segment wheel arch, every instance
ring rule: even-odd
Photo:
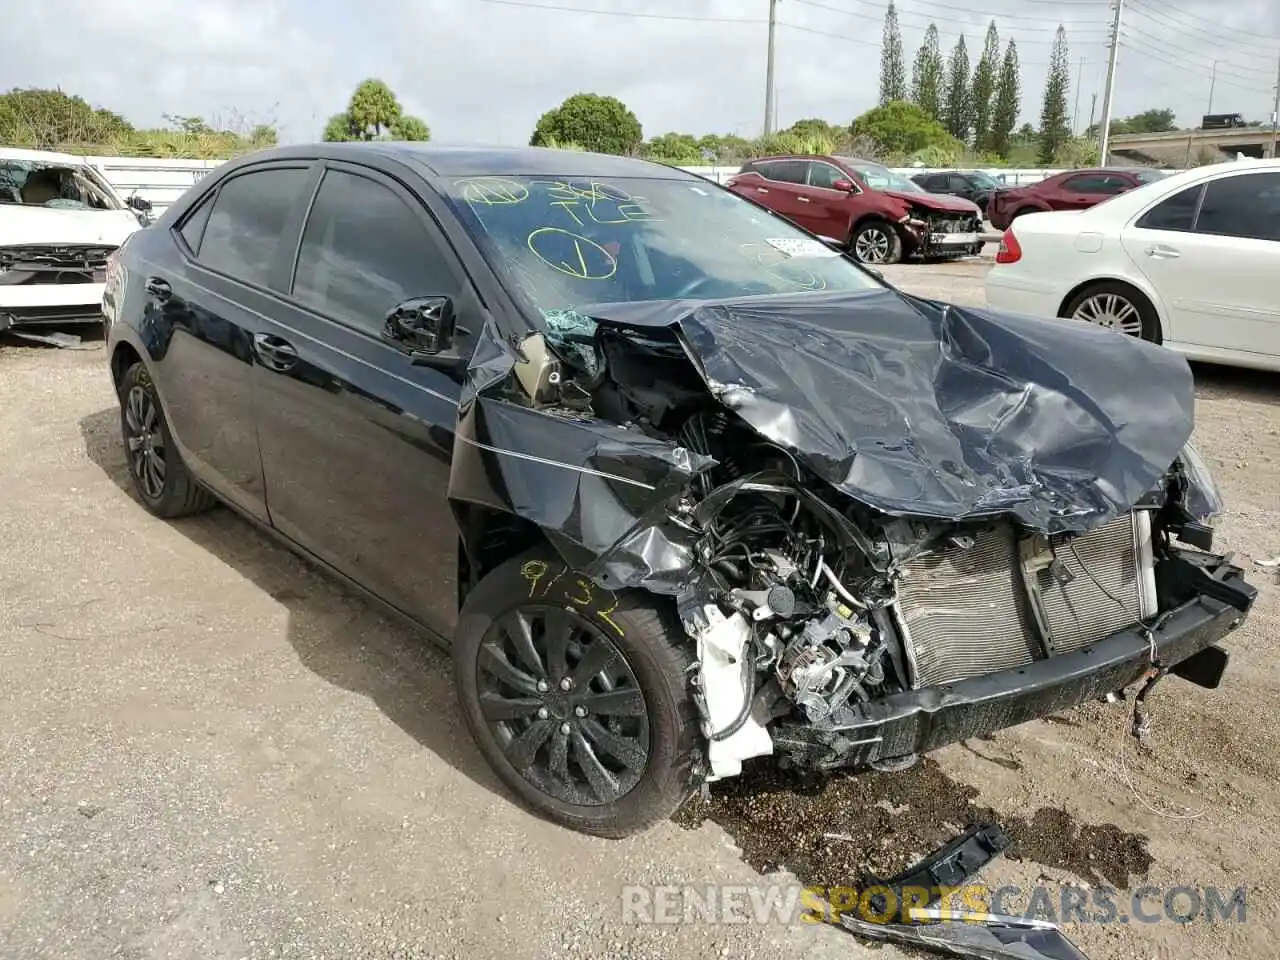
[[[1067,306],[1078,296],[1091,288],[1107,284],[1116,284],[1127,288],[1146,302],[1154,314],[1156,323],[1156,343],[1163,343],[1166,333],[1166,320],[1159,299],[1154,292],[1135,282],[1132,278],[1111,274],[1105,274],[1090,277],[1076,284],[1064,295],[1057,307],[1056,316],[1060,318],[1067,318]]]
[[[555,549],[550,539],[538,525],[513,513],[478,503],[454,500],[451,503],[459,531],[459,548],[457,552],[457,585],[459,610],[466,597],[485,575],[511,558],[520,555],[541,544],[545,544]]]
[[[114,347],[110,359],[110,370],[114,386],[118,392],[125,373],[134,363],[144,362],[140,353],[128,340],[123,340]]]

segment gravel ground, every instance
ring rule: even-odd
[[[610,843],[569,834],[521,812],[488,773],[455,716],[445,657],[223,511],[171,524],[151,519],[126,491],[115,409],[98,343],[83,351],[51,350],[0,342],[0,583],[0,958],[95,958],[438,957],[895,957],[819,925],[622,924],[620,891],[627,884],[845,883],[902,868],[975,820],[997,818],[1015,842],[980,878],[989,886],[1046,884],[1051,893],[1097,885],[1247,888],[1247,923],[1067,924],[1069,935],[1093,958],[1273,958],[1280,893],[1269,869],[1280,851],[1280,743],[1273,720],[1280,678],[1270,642],[1280,620],[1280,585],[1255,572],[1261,592],[1253,617],[1232,639],[1233,665],[1220,691],[1205,691],[1171,678],[1152,695],[1149,750],[1123,743],[1127,707],[1099,703],[939,752],[907,772],[803,783],[761,765],[640,839]],[[1280,553],[1280,388],[1274,377],[1200,367],[1197,441],[1229,498],[1218,536],[1244,565]],[[891,280],[924,295],[981,304],[983,261],[887,268]]]

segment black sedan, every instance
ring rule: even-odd
[[[1215,687],[1225,666],[1217,641],[1245,618],[1255,592],[1211,545],[1217,490],[1191,447],[1191,372],[1178,354],[1097,328],[972,311],[904,296],[806,231],[702,178],[647,161],[552,150],[481,150],[386,142],[288,147],[225,163],[125,244],[109,266],[103,306],[124,445],[137,495],[151,513],[173,519],[224,503],[451,647],[460,709],[483,754],[506,785],[534,810],[576,830],[622,837],[667,816],[702,783],[737,775],[744,761],[771,754],[814,770],[903,765],[936,746],[999,729],[1169,671]]]

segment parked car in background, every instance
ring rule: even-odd
[[[1226,657],[1215,645],[1246,617],[1256,592],[1212,545],[1217,489],[1190,446],[1194,385],[1185,360],[1148,345],[1065,323],[1052,328],[905,296],[781,217],[679,169],[635,159],[548,149],[488,150],[378,141],[303,145],[258,152],[224,163],[124,245],[109,280],[107,360],[120,405],[121,447],[137,497],[155,516],[174,518],[225,503],[450,646],[459,711],[496,776],[527,805],[571,829],[618,838],[665,818],[705,782],[739,775],[744,760],[771,755],[809,771],[907,765],[920,753],[1115,692],[1161,668],[1213,688]]]
[[[870,264],[895,263],[908,256],[953,257],[977,254],[982,248],[982,212],[972,201],[928,192],[914,182],[877,163],[845,157],[801,156],[774,156],[747,161],[727,185],[730,190],[763,205],[830,242],[847,247],[859,262]]]
[[[142,210],[151,208],[146,201],[125,202],[99,172],[81,158],[70,155],[0,147],[0,331],[12,327],[47,327],[100,322],[105,275],[110,254],[142,224]]]
[[[1206,166],[1160,179],[1079,213],[1047,213],[1017,220],[1007,231],[985,286],[990,305],[1016,312],[1081,320],[1164,345],[1200,360],[1280,370],[1280,304],[1275,277],[1280,276],[1280,160],[1245,160]]]
[[[1087,209],[1111,197],[1164,177],[1164,172],[1150,168],[1099,168],[1067,171],[1026,186],[999,189],[993,192],[986,208],[987,219],[998,229],[1003,230],[1018,217],[1034,212],[1082,210]]]
[[[918,174],[910,178],[919,186],[932,193],[954,195],[972,202],[985,212],[991,194],[1003,186],[1001,182],[985,172],[974,170],[952,170]]]

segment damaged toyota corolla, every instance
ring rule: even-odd
[[[151,511],[170,518],[224,502],[410,619],[450,639],[462,715],[500,779],[537,812],[582,832],[623,837],[669,815],[702,784],[738,774],[751,757],[816,770],[900,767],[927,750],[1023,722],[1172,673],[1215,688],[1227,664],[1219,641],[1246,618],[1256,592],[1211,542],[1221,497],[1192,446],[1193,381],[1181,356],[1089,325],[1006,316],[907,296],[777,216],[697,176],[643,161],[548,150],[486,150],[375,142],[267,150],[225,165],[126,245],[108,288],[109,354],[135,490]]]

